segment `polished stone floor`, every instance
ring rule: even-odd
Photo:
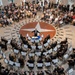
[[[0,28],[0,39],[1,37],[4,37],[9,40],[13,38],[16,38],[17,41],[19,38],[18,38],[19,37],[19,31],[21,27],[30,22],[43,22],[40,20],[40,17],[37,15],[34,20],[34,18],[29,19],[28,17],[27,19],[24,19],[18,23],[15,23],[9,26],[6,27],[2,27]],[[75,44],[75,26],[69,24],[69,25],[63,25],[63,26],[61,26],[60,28],[55,27],[56,30],[56,35],[51,39],[58,40],[59,39],[61,41],[64,40],[65,38],[68,38],[68,43],[71,44],[73,48],[75,48],[75,45],[74,44]],[[26,65],[25,66],[24,68],[19,68],[19,70],[25,70],[25,71],[29,71],[28,67]],[[12,50],[9,50],[5,52],[6,56],[8,56],[10,53],[12,53]],[[65,68],[65,72],[68,66],[67,63],[62,64],[63,67]],[[33,69],[35,73],[37,75],[36,72],[38,70],[37,67],[35,66],[35,68]],[[7,64],[4,63],[4,60],[2,59],[2,60],[0,60],[6,66]],[[70,75],[75,75],[75,71],[72,72]],[[50,69],[53,70],[54,66],[53,64]],[[43,69],[40,70],[45,70],[47,68],[43,67]],[[59,62],[59,65],[61,65],[60,63],[63,62],[61,61]],[[18,69],[18,68],[14,67],[15,69]],[[68,75],[68,73],[66,72],[66,75]],[[26,57],[26,59],[29,59]],[[37,13],[40,14],[40,13]],[[35,62],[35,63],[37,63]],[[44,21],[43,21],[44,22]],[[37,57],[36,57],[37,58]],[[73,74],[72,74],[73,73]],[[46,74],[45,75],[46,75]]]

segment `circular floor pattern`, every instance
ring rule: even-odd
[[[47,35],[51,35],[50,36],[52,39],[54,37],[56,33],[56,29],[51,25],[47,23],[43,22],[32,22],[27,24],[23,26],[22,26],[19,32],[21,34],[23,35],[21,36],[26,36],[28,34],[31,36],[35,35],[32,33],[33,29],[34,31],[36,27],[37,29],[40,33],[41,36],[43,33],[44,39]]]
[[[44,29],[51,30],[55,29],[54,32],[56,33],[51,32],[47,31],[49,32],[45,32],[46,33],[44,34],[44,32],[42,32],[41,33],[42,35],[43,33],[45,38],[45,35],[46,35],[50,34],[51,38],[57,39],[61,39],[62,40],[67,37],[70,42],[72,42],[73,46],[74,49],[75,47],[74,42],[75,44],[75,37],[74,39],[75,33],[74,35],[75,30],[74,32],[75,28],[75,27],[70,25],[65,26],[60,28],[56,28],[51,25],[44,22],[38,22],[40,23],[36,22],[32,22],[32,23],[25,24],[21,23],[17,23],[17,24],[10,27],[9,26],[5,28],[1,28],[0,30],[0,34],[2,37],[2,35],[6,37],[4,38],[9,38],[13,39],[11,38],[15,36],[16,38],[17,36],[17,31],[21,33],[20,34],[24,35],[25,37],[27,33],[30,35],[34,35],[30,32],[32,31],[24,31],[29,28],[29,29],[33,29],[37,27],[39,28],[37,29],[41,28],[39,29]],[[67,67],[66,65],[68,64],[64,63],[66,64],[61,64],[64,62],[59,60],[58,64],[63,66],[65,68],[65,72]],[[5,54],[8,58],[9,54],[10,54],[14,51],[13,50],[9,51],[9,49],[6,53],[5,51]],[[22,69],[21,67],[21,70],[29,71],[28,67],[26,66],[27,62],[26,61],[24,68]],[[39,70],[37,68],[35,64],[35,68],[32,70],[36,72],[37,71]],[[6,66],[9,64],[5,64],[4,60],[1,60],[0,61],[3,61],[1,62],[5,65],[2,66],[6,65]],[[51,71],[53,66],[54,69],[54,65],[51,64],[51,69],[50,67]],[[46,70],[45,65],[42,70],[45,70],[45,68]],[[28,56],[27,54],[26,60],[28,60]],[[22,30],[24,33],[25,34],[22,34]],[[17,70],[18,70],[17,66],[16,69]],[[40,24],[40,28],[39,26]]]

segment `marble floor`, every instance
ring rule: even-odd
[[[28,19],[29,18],[25,19],[24,19],[18,23],[15,22],[15,23],[9,26],[5,27],[0,27],[0,38],[3,37],[4,37],[9,40],[13,38],[16,38],[17,41],[19,38],[19,31],[22,26],[30,22],[41,22],[40,17],[36,16],[34,20],[34,18]],[[63,26],[59,28],[55,27],[57,32],[56,31],[56,35],[51,39],[58,40],[59,39],[61,41],[65,39],[66,38],[68,38],[68,43],[72,45],[73,48],[75,48],[75,44],[74,46],[75,40],[75,26],[71,25],[63,25]],[[62,65],[65,69],[65,72],[68,65],[66,63]],[[75,75],[75,70],[70,74],[68,74],[66,71],[66,75],[71,75]],[[13,51],[11,50],[6,52],[7,56]],[[29,70],[27,66],[25,64],[25,68],[22,69],[28,71]],[[37,69],[35,65],[34,72],[35,70],[35,75],[38,75],[36,73]],[[5,60],[2,60],[4,59],[0,60],[0,62],[4,63],[6,65],[3,61]],[[45,70],[44,66],[42,70]],[[19,70],[21,69],[22,70],[20,67]],[[40,13],[39,12],[39,14],[40,14]],[[61,62],[61,61],[60,60],[60,62]],[[16,69],[17,69],[17,68],[16,67]],[[46,74],[45,73],[45,75],[46,75]]]

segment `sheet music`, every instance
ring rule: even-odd
[[[15,65],[18,67],[20,67],[20,63],[15,62]]]
[[[8,60],[7,59],[3,60],[6,62],[4,63],[8,63]]]
[[[28,48],[28,46],[26,45],[24,45],[24,48]]]
[[[42,53],[45,55],[47,55],[47,52]]]
[[[73,71],[72,67],[68,72],[69,72],[69,74],[73,72]]]
[[[64,58],[68,58],[68,56],[70,55],[66,54],[65,53]]]
[[[39,40],[35,40],[35,42],[39,42]]]
[[[45,62],[46,67],[47,66],[50,66],[50,62]]]
[[[42,45],[37,47],[40,49],[42,49]]]
[[[34,42],[33,38],[32,40],[31,38],[31,42]]]
[[[5,54],[3,52],[3,58],[6,58]]]
[[[69,51],[72,51],[74,49],[71,47],[70,46]]]
[[[17,53],[20,51],[15,49],[14,48],[14,52]]]
[[[30,58],[32,56],[34,56],[34,53],[29,53]]]
[[[52,50],[57,51],[57,46]]]
[[[12,65],[14,64],[14,62],[9,60],[9,64]]]
[[[41,63],[37,63],[37,65],[38,67],[42,67],[44,65]]]
[[[26,54],[26,52],[21,52],[21,54],[25,56]]]
[[[39,56],[41,55],[41,52],[36,52],[35,54]]]
[[[48,46],[48,43],[45,43],[44,46]]]
[[[34,64],[32,63],[33,64],[29,63],[28,66],[30,67],[34,67]]]
[[[58,59],[51,60],[55,63],[59,62],[58,61]]]
[[[52,49],[51,48],[48,52],[48,53],[52,53]]]
[[[47,42],[50,43],[50,39],[49,38]]]
[[[36,49],[36,46],[32,46],[31,45],[32,49]]]
[[[58,48],[60,48],[60,45],[57,45]]]

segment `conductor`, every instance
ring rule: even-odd
[[[38,36],[38,33],[41,33],[36,29],[32,31],[34,34],[34,36]]]

